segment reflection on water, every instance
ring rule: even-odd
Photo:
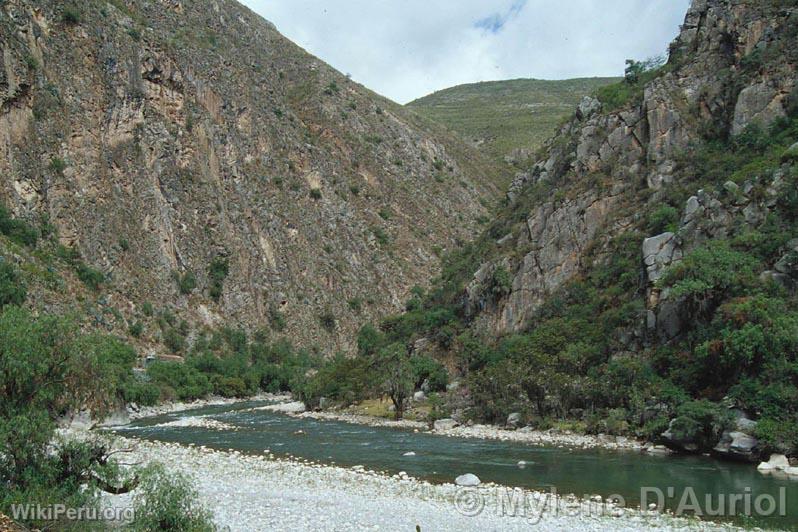
[[[746,523],[798,530],[798,482],[762,475],[753,466],[698,457],[655,457],[641,454],[539,447],[500,441],[454,438],[381,427],[367,427],[340,422],[293,418],[282,414],[254,409],[264,403],[240,403],[165,415],[141,421],[121,430],[122,434],[169,442],[192,443],[218,449],[235,449],[243,452],[257,454],[269,451],[277,455],[288,455],[347,466],[362,465],[367,468],[394,474],[402,470],[413,476],[436,482],[451,482],[459,474],[474,473],[484,482],[546,490],[554,488],[561,494],[623,496],[628,505],[639,505],[643,487],[656,487],[666,492],[673,487],[674,499],[666,499],[666,505],[674,509],[686,488],[691,488],[702,502],[707,494],[714,497],[724,494],[772,494],[776,500],[786,499],[786,516],[762,518]]]

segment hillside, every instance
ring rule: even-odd
[[[0,73],[0,198],[15,217],[31,223],[67,256],[97,272],[96,287],[81,304],[56,291],[51,298],[31,301],[33,308],[103,306],[118,315],[116,332],[123,334],[132,323],[145,325],[136,342],[143,354],[185,353],[163,344],[169,330],[144,313],[145,304],[188,323],[180,329],[188,344],[204,330],[228,325],[292,338],[296,343],[326,352],[349,348],[357,323],[398,309],[414,285],[426,283],[439,267],[439,254],[474,235],[488,202],[496,196],[494,168],[460,141],[350,80],[282,37],[272,25],[232,0],[118,0],[77,2],[10,0],[0,6],[0,42],[4,51]],[[47,285],[31,267],[24,278],[29,286]]]
[[[531,79],[521,79],[461,85],[436,92],[409,103],[408,107],[422,115],[445,126],[456,133],[500,164],[508,160],[521,162],[535,154],[547,139],[555,133],[557,128],[572,112],[582,98],[595,92],[598,88],[618,81],[618,78],[584,78],[554,81]]]
[[[400,346],[409,346],[411,366],[424,368],[406,389],[398,379],[385,389],[406,391],[424,381],[426,390],[439,392],[433,415],[545,429],[555,426],[590,432],[645,438],[683,452],[715,454],[732,459],[756,461],[772,452],[798,454],[798,418],[796,414],[798,351],[798,90],[796,83],[798,7],[795,2],[695,0],[663,66],[634,63],[623,81],[600,89],[596,98],[586,98],[541,152],[541,158],[518,173],[508,191],[506,205],[477,240],[445,258],[443,273],[427,294],[415,293],[403,313],[361,330],[361,358],[381,356],[401,367]]]

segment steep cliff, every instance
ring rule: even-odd
[[[60,243],[106,277],[101,299],[130,323],[139,317],[145,302],[176,313],[195,329],[222,325],[282,329],[299,343],[329,350],[348,347],[356,322],[394,310],[415,284],[425,284],[438,267],[437,254],[472,236],[493,190],[490,167],[445,133],[353,82],[282,37],[272,25],[232,0],[97,0],[78,2],[11,0],[0,5],[0,173],[0,197],[16,216],[35,222],[45,221]],[[139,342],[156,353],[165,350],[153,328]]]
[[[726,1],[695,1],[689,10],[680,35],[671,46],[668,64],[649,74],[650,82],[623,83],[617,89],[621,98],[584,99],[574,117],[548,145],[548,156],[515,178],[508,195],[516,210],[528,207],[524,220],[502,239],[502,246],[511,248],[514,258],[506,265],[513,274],[512,289],[504,301],[484,316],[498,333],[522,330],[549,294],[585,270],[587,253],[602,255],[600,249],[613,236],[640,227],[645,212],[687,191],[691,197],[705,185],[719,185],[690,165],[689,152],[701,143],[739,136],[749,127],[767,128],[777,119],[784,118],[797,95],[795,42],[798,37],[798,15],[789,2]],[[668,263],[707,238],[727,234],[734,216],[696,208],[696,201],[711,202],[704,193],[677,207],[685,213],[680,232],[680,243],[652,253],[653,240],[645,247],[646,260]],[[558,197],[524,203],[524,196],[531,188],[553,187]],[[766,218],[766,201],[737,204],[756,220]],[[695,228],[700,216],[712,217],[720,227],[701,236]],[[652,283],[658,279],[658,267],[649,264],[647,280]],[[471,299],[480,299],[478,281],[469,290]],[[765,181],[773,176],[758,175],[756,180]],[[650,306],[658,304],[655,296]]]

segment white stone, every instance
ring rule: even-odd
[[[455,484],[459,486],[471,487],[480,485],[481,483],[480,479],[476,475],[468,473],[463,475],[458,476],[455,480]]]
[[[772,454],[768,462],[774,469],[781,470],[785,470],[790,467],[789,461],[785,455],[779,454]]]
[[[434,430],[448,430],[456,427],[459,425],[457,421],[453,419],[449,418],[437,420],[434,423]]]

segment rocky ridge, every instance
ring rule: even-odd
[[[414,284],[426,284],[438,267],[438,253],[471,236],[493,190],[490,165],[441,130],[355,83],[285,39],[274,27],[233,0],[94,0],[86,2],[11,0],[0,6],[0,170],[3,175],[0,198],[20,218],[49,224],[61,244],[76,251],[109,280],[103,302],[132,323],[146,301],[171,310],[195,329],[233,324],[252,330],[270,327],[278,314],[286,332],[303,345],[346,350],[358,323],[398,308]],[[156,334],[138,341],[148,352],[164,352]]]

